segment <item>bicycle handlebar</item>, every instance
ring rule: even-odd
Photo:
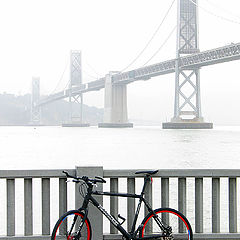
[[[106,183],[106,179],[105,181],[103,178],[99,176],[95,176],[95,178],[100,180],[102,183]]]
[[[86,176],[80,177],[76,177],[71,175],[67,172],[66,171],[62,171],[66,176],[66,177],[75,179],[77,181],[73,181],[77,183],[81,181],[78,180],[82,180],[88,184],[89,183],[95,184],[98,183],[106,183],[106,182],[103,178],[99,176],[95,176],[95,179],[91,179]]]

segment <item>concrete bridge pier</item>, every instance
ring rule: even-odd
[[[39,102],[40,98],[40,78],[38,77],[33,77],[32,80],[32,86],[31,103],[30,121],[29,125],[32,126],[40,126],[42,125],[41,120],[41,107],[36,105]]]
[[[113,73],[111,72],[105,76],[105,89],[104,110],[104,122],[98,124],[98,127],[103,128],[126,128],[133,127],[133,124],[128,122],[127,103],[127,88],[126,84],[114,84],[112,81],[112,77]]]

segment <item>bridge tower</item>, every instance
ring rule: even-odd
[[[36,105],[39,102],[40,98],[40,78],[38,77],[33,77],[32,80],[32,86],[31,103],[31,109],[30,116],[31,120],[30,121],[30,125],[41,125],[41,107]]]
[[[177,41],[176,56],[175,79],[175,93],[174,116],[171,121],[167,123],[163,123],[163,128],[177,129],[186,128],[201,128],[199,129],[208,128],[212,128],[214,124],[204,122],[201,111],[200,81],[200,73],[199,68],[195,67],[191,68],[186,68],[182,69],[179,67],[178,60],[180,57],[200,52],[199,48],[198,19],[198,0],[178,0],[177,19]]]
[[[108,72],[110,73],[106,75],[105,80],[105,87],[104,108],[104,119],[103,123],[99,123],[97,127],[106,128],[124,128],[133,127],[133,124],[128,122],[127,103],[127,85],[125,84],[114,84],[112,78],[113,74],[117,73],[115,72]]]
[[[81,51],[77,51],[75,50],[70,52],[70,80],[68,93],[69,95],[69,118],[68,123],[63,123],[62,126],[65,127],[86,127],[90,125],[88,124],[84,124],[83,121],[83,114],[82,116],[83,108],[83,94],[81,93],[76,95],[72,93],[75,91],[73,90],[79,88],[82,84],[82,66],[81,55]]]

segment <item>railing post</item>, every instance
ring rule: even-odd
[[[147,180],[147,183],[145,193],[145,198],[150,205],[151,207],[152,205],[152,184],[150,179],[148,182]],[[149,224],[147,224],[146,228],[146,232],[152,232],[152,221],[150,218]],[[145,207],[145,217],[149,212],[146,206]]]
[[[186,216],[186,178],[178,178],[178,209],[182,214]],[[185,231],[185,226],[184,226],[182,221],[179,220],[179,232],[182,233]]]
[[[63,215],[67,210],[67,185],[66,178],[59,178],[59,217]],[[64,233],[66,230],[67,224],[65,220],[63,224],[62,223],[60,229],[60,233]]]
[[[169,178],[161,178],[161,207],[169,207]]]
[[[91,223],[92,229],[94,229],[94,231],[92,231],[92,239],[97,240],[102,240],[103,238],[103,217],[100,211],[99,211],[91,204],[89,204],[89,210],[88,217]],[[97,176],[103,177],[103,167],[76,167],[76,176],[78,177],[87,176],[93,179],[96,175]],[[76,208],[80,208],[82,203],[82,198],[79,193],[78,188],[79,184],[76,184],[75,196],[75,200]],[[103,202],[103,197],[101,196],[94,196],[94,197],[102,206]],[[103,184],[99,183],[97,187],[98,192],[103,190]]]
[[[15,236],[15,179],[8,179],[6,180],[7,184],[7,236]]]
[[[25,236],[32,235],[33,233],[33,218],[32,201],[32,180],[31,178],[28,178],[24,179],[24,232]]]
[[[237,231],[237,202],[236,185],[236,178],[229,178],[229,232],[232,233],[236,233]]]
[[[114,196],[111,196],[110,199],[110,214],[116,218],[117,220],[118,218],[118,197]],[[118,192],[118,178],[110,178],[110,192]],[[111,234],[115,234],[119,232],[118,231],[110,222],[110,232]]]
[[[135,209],[135,199],[133,198],[127,198],[127,221],[128,229],[129,233],[131,231],[131,227],[134,219]],[[130,194],[134,194],[135,192],[135,178],[128,178],[127,181],[127,192]]]
[[[195,178],[195,232],[198,233],[202,233],[203,231],[203,178]]]
[[[164,207],[169,207],[169,178],[161,178],[161,205],[162,209]],[[169,223],[169,215],[167,214],[163,214],[163,221],[167,223],[168,225]]]
[[[212,232],[215,233],[219,233],[220,231],[220,178],[212,178]]]
[[[50,178],[42,178],[42,235],[49,235],[50,233]]]

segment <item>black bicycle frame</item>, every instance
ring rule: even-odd
[[[142,226],[139,226],[137,230],[135,232],[136,225],[140,210],[142,202],[144,202],[145,205],[150,213],[155,214],[149,203],[144,199],[144,192],[147,182],[150,178],[145,178],[144,185],[142,191],[140,195],[136,194],[122,193],[104,192],[100,191],[92,191],[92,188],[89,188],[87,195],[85,196],[83,204],[81,210],[83,210],[87,209],[87,208],[89,201],[97,208],[98,208],[101,213],[108,218],[108,219],[122,234],[126,239],[147,239],[159,238],[163,235],[158,235],[143,237],[144,238],[138,237],[136,237],[137,233],[140,229],[138,229]],[[110,214],[98,203],[96,199],[91,196],[94,195],[100,195],[109,196],[124,197],[135,198],[139,198],[139,202],[136,210],[132,226],[130,233],[129,233],[124,229],[116,218]],[[163,225],[160,223],[161,224],[158,223],[160,228]]]

